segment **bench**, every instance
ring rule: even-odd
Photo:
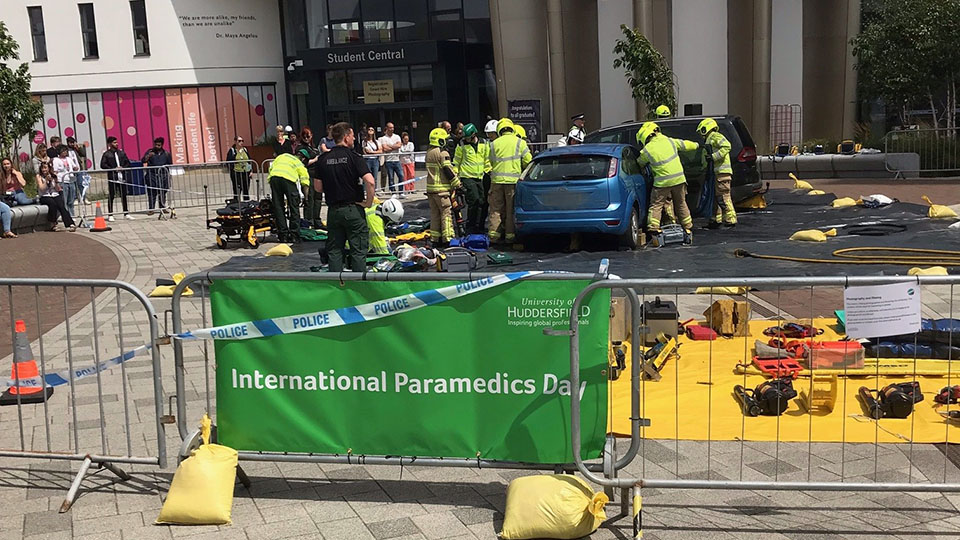
[[[47,205],[36,204],[31,205],[17,206],[11,206],[12,221],[11,219],[11,228],[14,233],[18,234],[32,232],[36,229],[44,230],[49,228],[49,222],[47,221],[48,209]]]

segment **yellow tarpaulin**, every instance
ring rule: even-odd
[[[940,389],[948,384],[947,370],[948,362],[943,360],[921,360],[918,365],[924,373],[939,369],[945,374],[938,376],[916,376],[925,397],[908,419],[882,419],[876,422],[866,415],[857,397],[858,387],[881,388],[890,383],[913,381],[912,375],[894,377],[870,375],[868,358],[861,377],[840,377],[838,383],[838,399],[832,412],[808,414],[801,406],[799,397],[791,400],[785,413],[778,417],[744,417],[732,389],[737,383],[752,390],[765,379],[759,375],[739,375],[734,372],[737,364],[751,362],[755,339],[768,340],[762,333],[765,328],[777,325],[776,321],[750,320],[751,336],[702,342],[680,337],[679,359],[671,358],[661,372],[662,380],[640,382],[641,416],[650,420],[651,426],[644,428],[643,437],[656,439],[703,440],[731,440],[802,442],[900,442],[941,443],[948,439],[952,443],[960,443],[960,423],[951,423],[948,431],[947,422],[937,411],[945,406],[936,407],[933,398]],[[610,386],[609,430],[618,435],[628,436],[630,432],[630,354],[627,350],[627,369]],[[826,330],[819,340],[839,340],[835,319],[815,319],[815,326]],[[809,390],[810,378],[802,376],[793,382],[796,391]],[[950,384],[960,384],[960,363],[951,369]],[[912,366],[913,360],[881,360],[882,365],[899,364]]]

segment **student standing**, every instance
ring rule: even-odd
[[[400,159],[403,171],[404,181],[404,191],[413,191],[415,188],[415,182],[407,182],[415,178],[415,154],[414,156],[415,146],[411,141],[407,132],[403,132],[401,136],[402,145],[400,150],[401,152]],[[405,198],[405,194],[401,193],[399,198]]]
[[[250,199],[249,194],[249,189],[252,166],[249,160],[249,154],[244,144],[244,140],[241,136],[236,136],[233,144],[228,151],[226,160],[233,163],[230,170],[231,180],[234,198],[239,201],[242,193],[243,200],[246,201]]]
[[[145,167],[149,167],[145,175],[148,193],[148,215],[152,215],[158,201],[161,213],[167,212],[166,197],[169,186],[169,173],[167,166],[172,165],[172,157],[163,147],[165,141],[163,137],[159,137],[154,140],[154,146],[146,152],[141,161]]]
[[[106,139],[108,148],[101,157],[100,168],[108,171],[108,211],[110,215],[107,220],[111,222],[115,221],[113,200],[116,196],[120,196],[124,217],[129,220],[135,219],[128,213],[128,202],[125,181],[127,173],[122,169],[129,169],[130,161],[124,151],[119,148],[118,140],[115,136],[111,136]]]

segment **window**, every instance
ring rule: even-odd
[[[469,43],[492,43],[492,34],[490,21],[488,0],[470,0],[463,5],[464,18],[465,40]]]
[[[624,174],[629,175],[636,175],[642,173],[641,169],[637,160],[639,156],[637,151],[632,147],[628,147],[623,150],[621,165],[621,169]]]
[[[135,50],[135,56],[150,56],[148,29],[147,28],[147,20],[145,10],[145,0],[131,0],[130,4]],[[93,17],[91,7],[91,21]]]
[[[438,40],[461,40],[463,35],[461,0],[429,0],[431,38]]]
[[[428,39],[428,12],[426,0],[412,0],[404,4],[403,9],[396,9],[396,41],[409,41],[424,40]]]
[[[350,104],[350,96],[347,72],[343,70],[333,70],[325,72],[328,106],[344,106]]]
[[[328,2],[330,24],[332,40],[332,44],[353,44],[361,42],[360,33],[360,0],[335,0],[332,2]]]
[[[78,4],[80,16],[81,29],[84,52],[84,59],[94,59],[99,57],[93,3],[85,3],[83,4]]]
[[[432,67],[428,65],[423,66],[411,66],[411,86],[412,92],[411,101],[429,101],[433,99],[433,90]]]
[[[329,46],[329,32],[327,14],[326,0],[306,0],[306,30],[308,38],[307,45],[310,48],[325,48]],[[297,49],[290,49],[288,46],[288,54],[293,54]]]
[[[394,17],[394,8],[392,0],[362,0],[361,8],[364,24],[364,42],[369,43],[383,43],[393,41]]]
[[[27,7],[31,32],[34,58],[34,61],[47,61],[47,56],[45,38],[45,34],[42,11],[42,7],[39,6]]]

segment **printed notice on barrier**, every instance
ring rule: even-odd
[[[846,288],[844,292],[845,322],[847,336],[854,338],[871,338],[915,333],[920,330],[921,320],[921,291],[919,286],[914,282],[872,286],[855,286]]]

